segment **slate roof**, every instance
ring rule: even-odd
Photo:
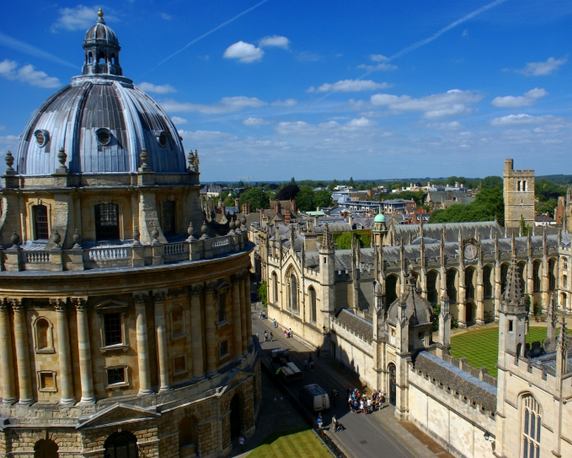
[[[373,324],[351,312],[351,311],[343,307],[336,318],[337,323],[369,343],[373,340]]]
[[[433,322],[433,312],[430,303],[416,292],[416,280],[411,274],[406,282],[405,294],[394,301],[389,307],[387,320],[389,324],[395,326],[398,319],[399,307],[405,307],[404,314],[405,318],[409,320],[411,326],[416,326],[426,324]]]
[[[458,393],[460,397],[465,397],[472,402],[475,402],[489,412],[495,412],[497,401],[497,388],[464,371],[452,364],[441,359],[429,352],[424,351],[418,354],[415,363],[415,369],[426,375],[430,378],[443,385],[443,389],[450,389],[452,394]]]
[[[440,240],[445,229],[445,238],[447,242],[459,241],[459,230],[463,239],[470,237],[477,238],[477,233],[480,234],[482,240],[493,238],[495,234],[498,234],[499,238],[504,236],[502,229],[496,221],[483,222],[443,223],[423,224],[423,236],[430,238]],[[409,237],[413,239],[420,235],[420,225],[415,224],[409,225],[393,225],[390,230],[393,232],[396,244],[402,237],[407,244]]]

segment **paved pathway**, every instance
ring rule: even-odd
[[[329,412],[324,414],[324,424],[328,426],[334,413],[347,429],[335,434],[331,429],[327,433],[348,458],[384,457],[407,458],[419,457],[428,458],[438,457],[443,458],[451,456],[433,441],[410,424],[410,428],[415,434],[410,433],[393,415],[393,408],[389,407],[369,415],[354,414],[348,412],[347,404],[344,400],[347,386],[360,386],[359,381],[350,373],[339,368],[332,358],[320,358],[306,346],[294,338],[290,339],[284,337],[282,329],[274,329],[270,320],[259,320],[257,312],[253,316],[253,333],[258,335],[263,350],[284,347],[290,350],[291,360],[303,370],[303,361],[311,355],[315,362],[315,372],[305,371],[304,381],[287,386],[291,393],[295,396],[302,386],[308,383],[318,383],[329,392],[334,386],[340,390],[340,398],[335,406]],[[264,342],[263,334],[265,330],[274,334],[273,342]]]

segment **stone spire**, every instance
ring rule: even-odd
[[[335,246],[332,234],[330,232],[328,223],[324,223],[324,229],[322,242],[320,251],[333,251],[335,250]]]
[[[521,288],[521,281],[516,259],[513,258],[507,274],[506,288],[502,295],[503,303],[504,305],[514,307],[524,306],[524,299]]]

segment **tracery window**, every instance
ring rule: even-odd
[[[465,283],[467,299],[474,299],[475,297],[474,272],[475,273],[474,269],[470,268],[465,270]]]
[[[273,272],[272,275],[272,287],[273,303],[276,304],[277,304],[278,300],[278,285],[277,276],[275,272]]]
[[[108,240],[119,239],[119,216],[118,205],[110,203],[103,203],[95,206],[96,240]]]
[[[541,275],[540,270],[542,265],[540,261],[539,262],[538,260],[533,262],[533,284],[534,292],[539,292],[541,288]]]
[[[540,458],[541,427],[541,413],[540,406],[537,401],[530,395],[523,398],[522,440],[523,447],[522,452],[522,458]]]
[[[43,205],[36,205],[32,207],[34,228],[34,240],[47,240],[49,236],[48,219],[47,207]]]
[[[317,319],[316,295],[316,293],[313,287],[310,287],[308,291],[309,298],[310,304],[310,321],[315,323]]]
[[[297,280],[294,274],[290,274],[289,285],[289,299],[290,303],[289,303],[291,311],[297,312],[298,310],[298,293]]]
[[[450,303],[453,304],[457,302],[457,283],[456,285],[457,277],[457,271],[453,269],[447,270],[446,282],[447,294],[449,298]]]
[[[429,271],[427,275],[427,300],[433,305],[438,304],[438,292],[437,287],[438,273],[434,271]]]
[[[484,298],[491,298],[493,294],[492,282],[491,277],[492,271],[491,267],[487,265],[483,269],[483,280],[484,294]]]

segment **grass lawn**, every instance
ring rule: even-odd
[[[251,458],[289,458],[287,457],[331,458],[329,451],[312,430],[308,429],[271,434],[264,442],[264,443],[252,450],[248,457]]]
[[[498,354],[498,327],[488,327],[482,329],[465,332],[451,337],[451,354],[456,358],[465,357],[470,365],[478,369],[485,366],[490,375],[497,377],[497,370],[496,366]],[[527,335],[527,342],[542,341],[546,338],[546,326],[537,327],[531,326]],[[559,330],[557,330],[555,335],[559,336]]]

